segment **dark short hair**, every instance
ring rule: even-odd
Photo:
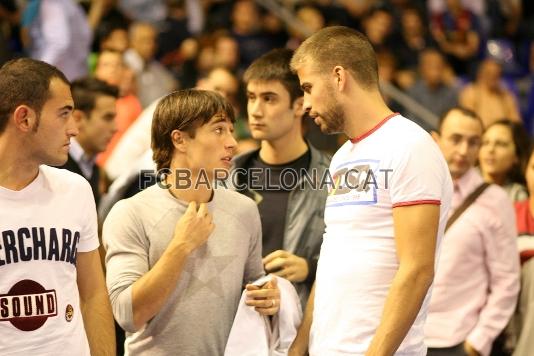
[[[0,134],[4,131],[7,125],[9,118],[18,106],[22,105],[26,105],[34,110],[37,114],[37,119],[39,119],[41,111],[45,103],[50,97],[50,83],[53,78],[57,78],[66,84],[70,86],[70,83],[64,74],[57,68],[47,63],[38,60],[27,58],[21,58],[9,61],[0,68]]]
[[[296,99],[303,96],[303,92],[300,86],[299,79],[297,75],[291,71],[290,65],[291,59],[293,55],[293,51],[281,48],[272,50],[257,59],[248,67],[243,76],[244,82],[248,84],[251,81],[276,81],[281,83],[288,92],[290,96],[290,105]]]
[[[186,132],[194,139],[196,129],[209,122],[212,117],[218,114],[224,114],[232,123],[235,122],[235,115],[231,104],[219,94],[213,91],[189,89],[172,92],[160,100],[156,107],[153,117],[151,135],[151,147],[153,151],[153,157],[158,169],[170,168],[174,147],[171,136],[172,130],[178,130]]]
[[[481,127],[482,131],[484,131],[484,126],[482,121],[480,117],[474,111],[461,106],[455,106],[446,111],[440,118],[439,122],[439,126],[438,127],[440,133],[444,122],[451,112],[455,111],[459,111],[461,113],[465,116],[470,118],[476,121],[478,121]]]
[[[323,73],[330,73],[335,66],[341,66],[348,70],[360,86],[365,89],[378,89],[378,68],[375,53],[372,46],[366,37],[361,33],[353,29],[342,26],[332,26],[320,30],[304,41],[296,51],[291,61],[291,67],[294,72],[305,63],[313,63],[316,72]]]
[[[529,152],[531,148],[531,138],[521,122],[517,122],[506,119],[502,119],[493,123],[486,128],[486,132],[490,128],[497,125],[506,127],[510,130],[513,142],[515,146],[515,154],[518,160],[518,163],[512,166],[510,172],[508,172],[507,177],[511,182],[525,184],[525,179],[524,174],[529,158]]]
[[[102,96],[110,96],[116,98],[119,96],[119,91],[117,87],[95,78],[89,77],[74,81],[71,88],[75,109],[84,112],[88,117],[95,106],[97,97]]]

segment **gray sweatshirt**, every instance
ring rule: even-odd
[[[187,204],[174,198],[168,191],[155,185],[128,199],[118,202],[109,213],[103,228],[103,239],[106,247],[107,285],[116,321],[128,332],[125,347],[127,355],[179,355],[206,356],[223,354],[237,308],[244,283],[257,279],[264,274],[261,259],[261,224],[256,204],[249,198],[230,190],[216,189],[208,208],[212,214],[215,227],[206,244],[198,248],[188,257],[173,293],[158,314],[140,329],[136,331],[133,325],[132,298],[132,284],[151,269],[162,255],[172,238],[176,223],[185,212]]]

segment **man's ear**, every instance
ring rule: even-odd
[[[303,97],[298,97],[293,101],[292,108],[294,115],[294,117],[298,118],[302,118],[304,114],[303,103]]]
[[[432,130],[431,133],[430,131],[431,136],[436,143],[439,144],[441,136],[440,135],[437,131]]]
[[[187,144],[189,137],[189,136],[186,132],[178,130],[173,130],[171,133],[171,138],[174,148],[180,152],[184,153],[186,152]]]
[[[13,122],[18,129],[24,132],[28,132],[34,130],[38,125],[38,121],[39,121],[37,113],[33,109],[26,105],[20,105],[14,110],[13,115]]]
[[[344,67],[340,66],[335,66],[332,71],[334,83],[334,88],[338,91],[342,91],[346,88],[348,78],[348,74]]]

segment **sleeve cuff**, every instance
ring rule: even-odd
[[[399,202],[393,204],[393,208],[405,206],[422,205],[428,204],[435,205],[441,205],[441,201],[439,200],[435,200],[430,199],[426,200],[415,200],[411,201]]]
[[[493,339],[488,336],[483,334],[480,330],[475,328],[468,336],[466,340],[470,345],[474,348],[483,356],[487,356],[490,354],[491,348],[493,341]]]

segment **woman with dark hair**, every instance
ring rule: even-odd
[[[479,161],[480,169],[485,181],[502,186],[507,192],[512,201],[519,201],[527,198],[527,191],[525,187],[524,171],[528,157],[530,142],[530,137],[524,128],[521,123],[515,122],[507,119],[503,119],[495,122],[489,126],[484,133],[481,148],[479,154]]]

